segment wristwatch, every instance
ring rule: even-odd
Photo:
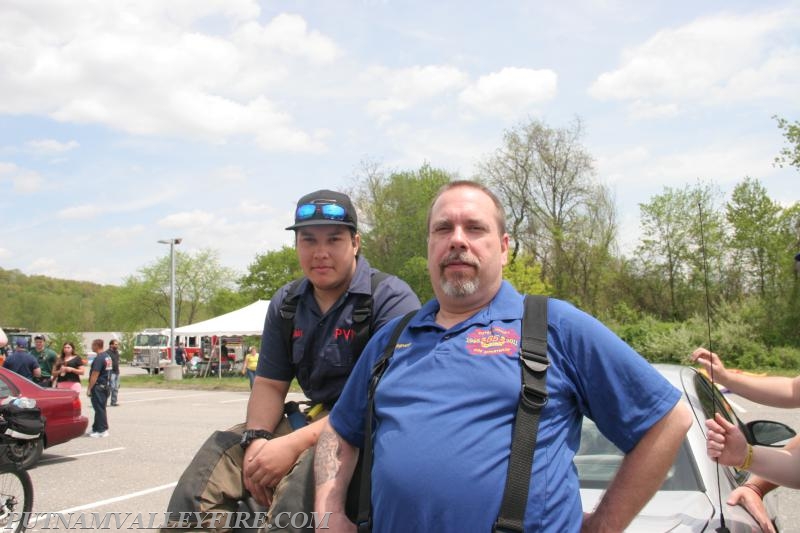
[[[244,451],[254,440],[261,439],[270,439],[274,438],[274,434],[266,430],[260,429],[249,429],[244,431],[241,438],[240,445]]]

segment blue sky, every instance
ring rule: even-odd
[[[0,267],[26,273],[115,284],[169,251],[158,239],[184,238],[179,250],[215,249],[224,265],[243,273],[255,256],[293,241],[287,227],[297,198],[313,189],[350,187],[364,160],[378,161],[388,170],[414,170],[426,162],[468,178],[500,145],[504,131],[532,118],[562,128],[579,116],[585,128],[584,144],[595,159],[597,177],[615,193],[623,250],[636,240],[640,205],[665,188],[710,181],[726,193],[747,175],[759,179],[774,199],[787,206],[799,200],[798,171],[773,167],[772,161],[785,142],[772,116],[800,119],[800,1],[690,1],[446,2],[425,1],[85,0],[81,2],[6,0],[0,4],[0,210]]]

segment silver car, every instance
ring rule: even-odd
[[[691,408],[695,419],[673,465],[660,489],[626,531],[647,533],[664,532],[689,532],[714,531],[720,524],[720,505],[724,514],[725,524],[731,533],[761,531],[754,519],[741,506],[730,506],[725,503],[730,492],[747,480],[749,473],[731,467],[719,466],[706,455],[705,419],[712,417],[714,411],[720,412],[730,421],[739,425],[753,444],[780,445],[795,435],[794,431],[783,423],[768,421],[756,421],[745,424],[740,421],[727,401],[705,376],[693,368],[676,365],[655,365],[661,374],[683,393],[683,399]],[[597,505],[605,489],[621,463],[622,453],[604,437],[590,420],[585,420],[582,432],[581,446],[574,460],[580,478],[583,509],[588,513]],[[774,521],[776,513],[768,496],[766,509]]]

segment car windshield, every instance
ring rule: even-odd
[[[152,334],[149,335],[145,334],[140,334],[136,336],[134,344],[138,347],[162,347],[167,346],[168,337],[164,335]]]
[[[606,489],[608,485],[615,475],[624,456],[622,452],[602,434],[594,423],[590,420],[585,418],[583,422],[580,447],[574,459],[580,482],[580,487],[586,489]],[[702,485],[693,460],[688,443],[684,440],[675,462],[670,468],[660,489],[662,491],[703,491]]]

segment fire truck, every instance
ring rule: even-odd
[[[173,358],[170,343],[170,328],[149,328],[141,331],[136,334],[133,345],[133,357],[130,365],[145,369],[148,373],[157,374],[172,362]],[[184,342],[186,362],[201,351],[196,337],[177,336],[175,343]]]

